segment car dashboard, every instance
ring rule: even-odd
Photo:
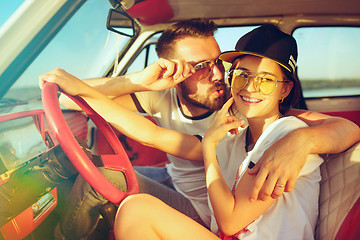
[[[43,110],[34,110],[0,116],[0,220],[1,232],[5,239],[22,239],[35,229],[56,207],[58,203],[58,194],[57,187],[65,181],[70,181],[72,177],[77,175],[77,171],[66,156],[59,145],[54,146],[49,131],[45,130],[46,127]],[[82,146],[86,146],[85,141],[78,139]]]

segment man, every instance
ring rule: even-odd
[[[96,79],[85,81],[118,103],[134,111],[145,112],[154,118],[159,126],[201,137],[213,120],[226,99],[226,90],[223,78],[224,70],[217,58],[220,53],[219,46],[213,36],[217,26],[212,22],[207,20],[191,20],[177,23],[164,31],[157,44],[157,52],[159,57],[172,60],[183,60],[194,67],[195,73],[178,84],[174,83],[162,84],[156,81],[133,81],[131,77],[121,77],[122,82],[116,78]],[[290,114],[298,117],[309,124],[311,128],[297,130],[280,140],[267,150],[261,160],[261,169],[258,175],[252,198],[264,199],[270,196],[275,197],[281,195],[283,191],[291,191],[294,185],[296,177],[300,171],[308,154],[314,153],[319,154],[341,152],[359,140],[359,128],[354,124],[346,120],[328,117],[321,114],[292,109]],[[202,207],[207,205],[207,196],[204,172],[204,167],[202,162],[187,160],[168,155],[170,162],[165,168],[136,168],[140,191],[156,196],[166,203],[204,225],[209,227],[209,209]],[[108,201],[97,193],[79,176],[70,195],[68,208],[60,228],[63,235],[68,239],[78,239],[90,232],[95,225],[99,215],[99,208]],[[124,190],[126,186],[122,175],[117,172],[101,169],[103,174],[118,187]],[[163,179],[155,179],[160,182],[166,179],[167,187],[147,177],[163,176]],[[61,103],[70,108],[75,108],[64,98]],[[277,182],[285,184],[285,188],[274,187]],[[259,170],[260,165],[254,167],[253,174]],[[178,67],[186,67],[179,61]]]

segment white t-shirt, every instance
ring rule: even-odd
[[[319,167],[323,161],[318,155],[310,155],[307,160],[297,179],[295,187],[292,192],[286,192],[280,197],[275,202],[263,215],[246,227],[247,231],[239,235],[239,239],[272,239],[276,240],[281,239],[314,239],[314,229],[317,221],[318,211],[319,183],[321,179]],[[225,180],[230,190],[234,187],[235,180],[238,168],[240,179],[246,171],[250,162],[256,163],[262,155],[265,150],[278,140],[292,131],[298,128],[307,127],[305,123],[294,117],[284,117],[271,124],[263,133],[256,143],[252,151],[247,154],[245,150],[245,145],[246,131],[243,131],[241,135],[226,135],[219,143],[217,149],[217,156]],[[211,229],[214,233],[218,233],[218,227],[211,207]]]
[[[156,92],[139,92],[135,93],[138,100],[141,106],[146,113],[153,117],[157,124],[162,127],[175,130],[186,134],[203,136],[206,131],[213,121],[216,116],[216,112],[193,118],[186,117],[181,111],[178,100],[176,90],[174,88]],[[175,189],[189,199],[205,224],[209,227],[210,221],[210,214],[208,204],[204,165],[202,161],[192,161],[179,158],[168,154],[168,158],[171,163],[166,165],[168,172],[172,179]]]

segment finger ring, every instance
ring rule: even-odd
[[[277,187],[284,188],[286,186],[283,184],[276,184]]]

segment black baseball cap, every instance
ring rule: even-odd
[[[242,55],[252,55],[261,57],[265,57],[273,60],[283,67],[291,73],[294,73],[296,68],[296,63],[298,54],[296,40],[290,35],[281,31],[279,28],[270,24],[266,24],[268,25],[263,25],[251,31],[240,38],[237,43],[235,47],[235,51],[228,51],[220,54],[219,58],[224,61],[231,63],[238,57]]]

